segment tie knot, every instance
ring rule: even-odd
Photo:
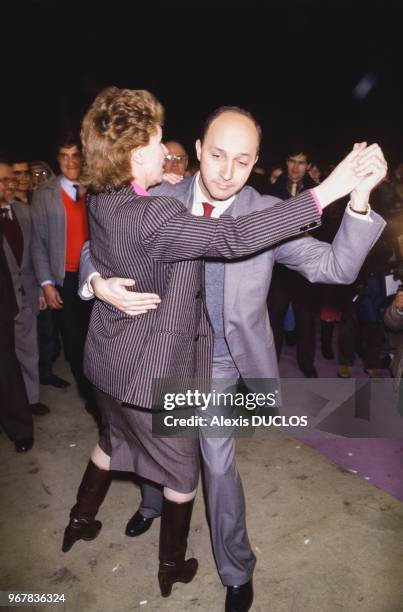
[[[0,215],[2,219],[7,220],[12,220],[12,218],[11,209],[8,207],[0,207]]]
[[[202,202],[204,212],[204,216],[209,217],[210,217],[215,207],[211,204],[208,202]]]

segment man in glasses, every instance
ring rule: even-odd
[[[30,165],[28,161],[24,160],[22,161],[15,161],[12,165],[12,167],[16,181],[16,185],[15,198],[25,204],[30,204],[32,195],[32,186]]]
[[[34,190],[35,189],[52,178],[56,178],[53,172],[47,163],[41,160],[36,160],[31,162],[31,177]]]
[[[170,173],[179,175],[184,177],[188,164],[188,156],[183,146],[179,143],[175,141],[169,141],[164,144],[168,151],[165,160],[164,171],[169,174]]]
[[[15,348],[14,319],[18,312],[18,307],[13,282],[4,250],[5,237],[4,232],[6,221],[5,214],[0,214],[0,336],[1,340],[0,361],[0,425],[9,438],[13,441],[17,452],[28,452],[32,447],[34,442],[33,423],[32,415],[29,409],[28,400],[20,366],[16,356]],[[0,160],[0,213],[2,213],[15,186],[11,168]]]
[[[31,413],[35,415],[43,415],[49,413],[49,408],[38,400],[40,395],[38,363],[38,343],[36,321],[40,309],[43,305],[43,295],[39,288],[33,267],[31,250],[32,240],[32,225],[30,208],[15,198],[16,180],[11,166],[3,162],[0,166],[0,176],[3,192],[0,204],[2,216],[3,230],[3,247],[11,276],[18,309],[18,313],[14,322],[15,344],[16,355],[21,367]]]

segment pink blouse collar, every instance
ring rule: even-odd
[[[146,196],[150,195],[149,193],[134,180],[131,183],[133,189],[136,194],[141,196],[148,195]]]

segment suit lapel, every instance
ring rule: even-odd
[[[199,174],[195,174],[192,179],[189,183],[186,190],[184,200],[183,202],[190,213],[192,212],[194,196],[194,190],[196,178]]]
[[[227,262],[224,267],[224,325],[226,328],[226,313],[231,313],[236,306],[235,300],[237,292],[237,289],[240,277],[238,267],[235,263]],[[235,218],[247,213],[247,199],[243,195],[245,191],[241,190],[234,200],[230,214]]]
[[[26,246],[30,244],[30,240],[28,224],[28,218],[29,210],[25,212],[18,203],[12,203],[11,206],[13,214],[16,218],[19,224],[22,233],[23,241],[23,250],[21,264],[21,269],[23,269],[25,264],[25,260],[27,256],[27,250]],[[23,204],[22,206],[27,206],[29,205]]]

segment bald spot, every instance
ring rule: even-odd
[[[259,134],[253,121],[248,117],[242,114],[231,111],[226,111],[213,120],[206,133],[203,143],[203,147],[216,147],[224,150],[234,155],[247,154],[254,158],[257,156],[259,148]]]

